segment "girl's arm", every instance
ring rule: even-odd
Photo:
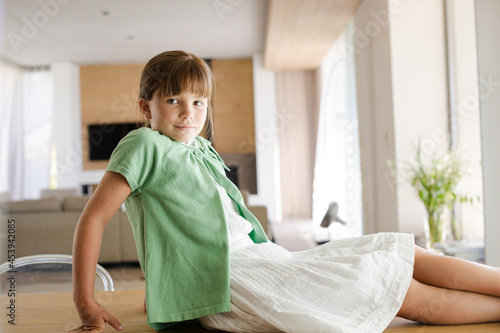
[[[105,227],[131,192],[130,186],[123,175],[112,172],[106,172],[82,213],[75,232],[73,244],[73,299],[83,325],[72,332],[85,331],[85,327],[95,327],[97,331],[104,331],[106,321],[113,327],[118,330],[122,329],[120,322],[99,304],[94,297],[94,287],[97,262],[101,244],[102,235]]]

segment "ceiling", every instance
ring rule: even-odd
[[[290,70],[309,70],[317,68],[326,54],[351,20],[361,0],[270,0],[268,8],[264,67],[275,71]]]
[[[95,64],[144,63],[156,54],[166,50],[181,49],[195,54],[203,58],[216,59],[251,57],[254,53],[264,53],[266,26],[267,0],[41,0],[0,0],[0,8],[3,4],[1,43],[0,58],[22,66],[43,66],[59,61],[69,61],[79,64]]]

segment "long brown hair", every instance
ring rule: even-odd
[[[215,80],[212,72],[208,64],[203,60],[195,55],[178,50],[161,53],[149,60],[142,72],[140,83],[139,99],[143,98],[150,101],[157,90],[160,98],[179,94],[185,91],[190,91],[208,99],[207,116],[205,124],[205,137],[214,144],[214,112],[213,107],[215,92]],[[145,126],[150,126],[149,121],[146,120]]]

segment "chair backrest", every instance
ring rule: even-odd
[[[51,254],[45,255],[35,255],[16,258],[14,262],[6,262],[0,265],[0,285],[3,294],[13,287],[18,289],[15,291],[19,293],[30,292],[49,292],[55,290],[47,290],[49,283],[55,284],[57,291],[62,292],[61,287],[63,284],[63,280],[66,280],[66,285],[71,285],[72,256],[68,255]],[[104,291],[114,291],[114,286],[113,281],[110,275],[101,265],[97,265],[96,274],[100,279]],[[23,283],[23,288],[18,284],[21,280]]]

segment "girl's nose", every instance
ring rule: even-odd
[[[180,112],[180,117],[183,119],[191,119],[193,116],[193,111],[189,105],[185,105],[187,106],[184,106],[181,113]]]

